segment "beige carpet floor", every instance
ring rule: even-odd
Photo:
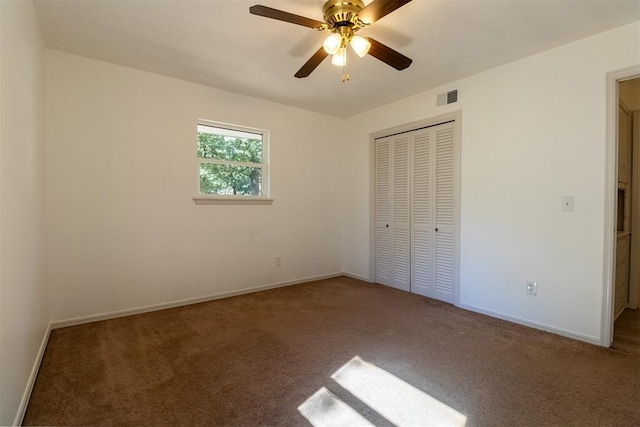
[[[312,396],[334,396],[356,415],[376,425],[392,425],[381,413],[399,412],[398,408],[371,407],[372,402],[380,402],[396,377],[466,417],[468,426],[640,426],[640,356],[606,349],[465,311],[446,304],[382,286],[342,277],[162,311],[53,330],[23,423],[29,425],[150,425],[157,426],[200,425],[248,426],[255,425],[310,425],[298,408]],[[384,381],[375,379],[359,394],[348,388],[348,384],[358,384],[357,371],[345,371],[346,364],[364,361],[355,367],[373,367],[387,376]]]

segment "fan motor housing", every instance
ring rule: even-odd
[[[347,26],[357,26],[359,21],[358,14],[364,7],[363,1],[359,0],[328,0],[323,7],[324,18],[330,29],[334,29],[338,27]]]

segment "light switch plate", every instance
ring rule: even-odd
[[[563,196],[561,200],[561,211],[564,212],[574,212],[574,197],[572,196]]]

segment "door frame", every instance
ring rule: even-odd
[[[636,232],[631,234],[630,262],[630,277],[629,308],[638,309],[640,286],[640,231],[640,197],[640,111],[634,109],[631,116],[632,122],[632,158],[631,163],[632,182],[637,184],[632,186],[631,193],[632,200],[631,207],[631,230]],[[635,157],[633,153],[636,153]]]
[[[640,65],[606,73],[606,119],[605,188],[604,236],[603,245],[603,294],[601,316],[601,346],[610,347],[613,342],[615,290],[616,245],[617,193],[618,141],[618,114],[619,102],[618,83],[622,81],[640,77]]]
[[[376,227],[375,206],[375,182],[376,178],[375,169],[375,140],[381,138],[395,134],[408,132],[453,121],[454,125],[454,146],[458,148],[458,155],[454,157],[455,166],[460,173],[457,185],[454,189],[456,196],[454,202],[454,226],[455,230],[454,249],[454,272],[453,295],[453,305],[460,306],[460,260],[461,204],[461,151],[462,109],[429,118],[403,124],[371,133],[369,137],[369,181],[370,185],[369,200],[369,229],[370,233],[369,240],[369,259],[369,276],[372,282],[375,282],[375,255],[376,251],[375,240]]]

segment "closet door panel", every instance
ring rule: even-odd
[[[391,212],[390,208],[391,198],[391,177],[390,172],[391,142],[390,138],[385,138],[376,141],[375,146],[375,214],[376,223],[375,236],[375,282],[391,286],[392,278],[392,258],[393,254],[391,240]]]
[[[447,124],[435,128],[436,157],[435,162],[435,245],[435,291],[432,297],[449,302],[453,302],[453,289],[455,278],[455,244],[454,240],[455,224],[455,159],[453,124]]]
[[[432,218],[432,177],[433,169],[431,165],[432,155],[432,132],[428,129],[417,131],[413,134],[412,150],[412,233],[411,292],[430,297],[433,289],[433,251],[434,253]]]
[[[410,188],[409,135],[403,134],[393,138],[393,177],[392,218],[393,228],[392,232],[393,240],[393,275],[392,286],[408,291],[410,291]]]

